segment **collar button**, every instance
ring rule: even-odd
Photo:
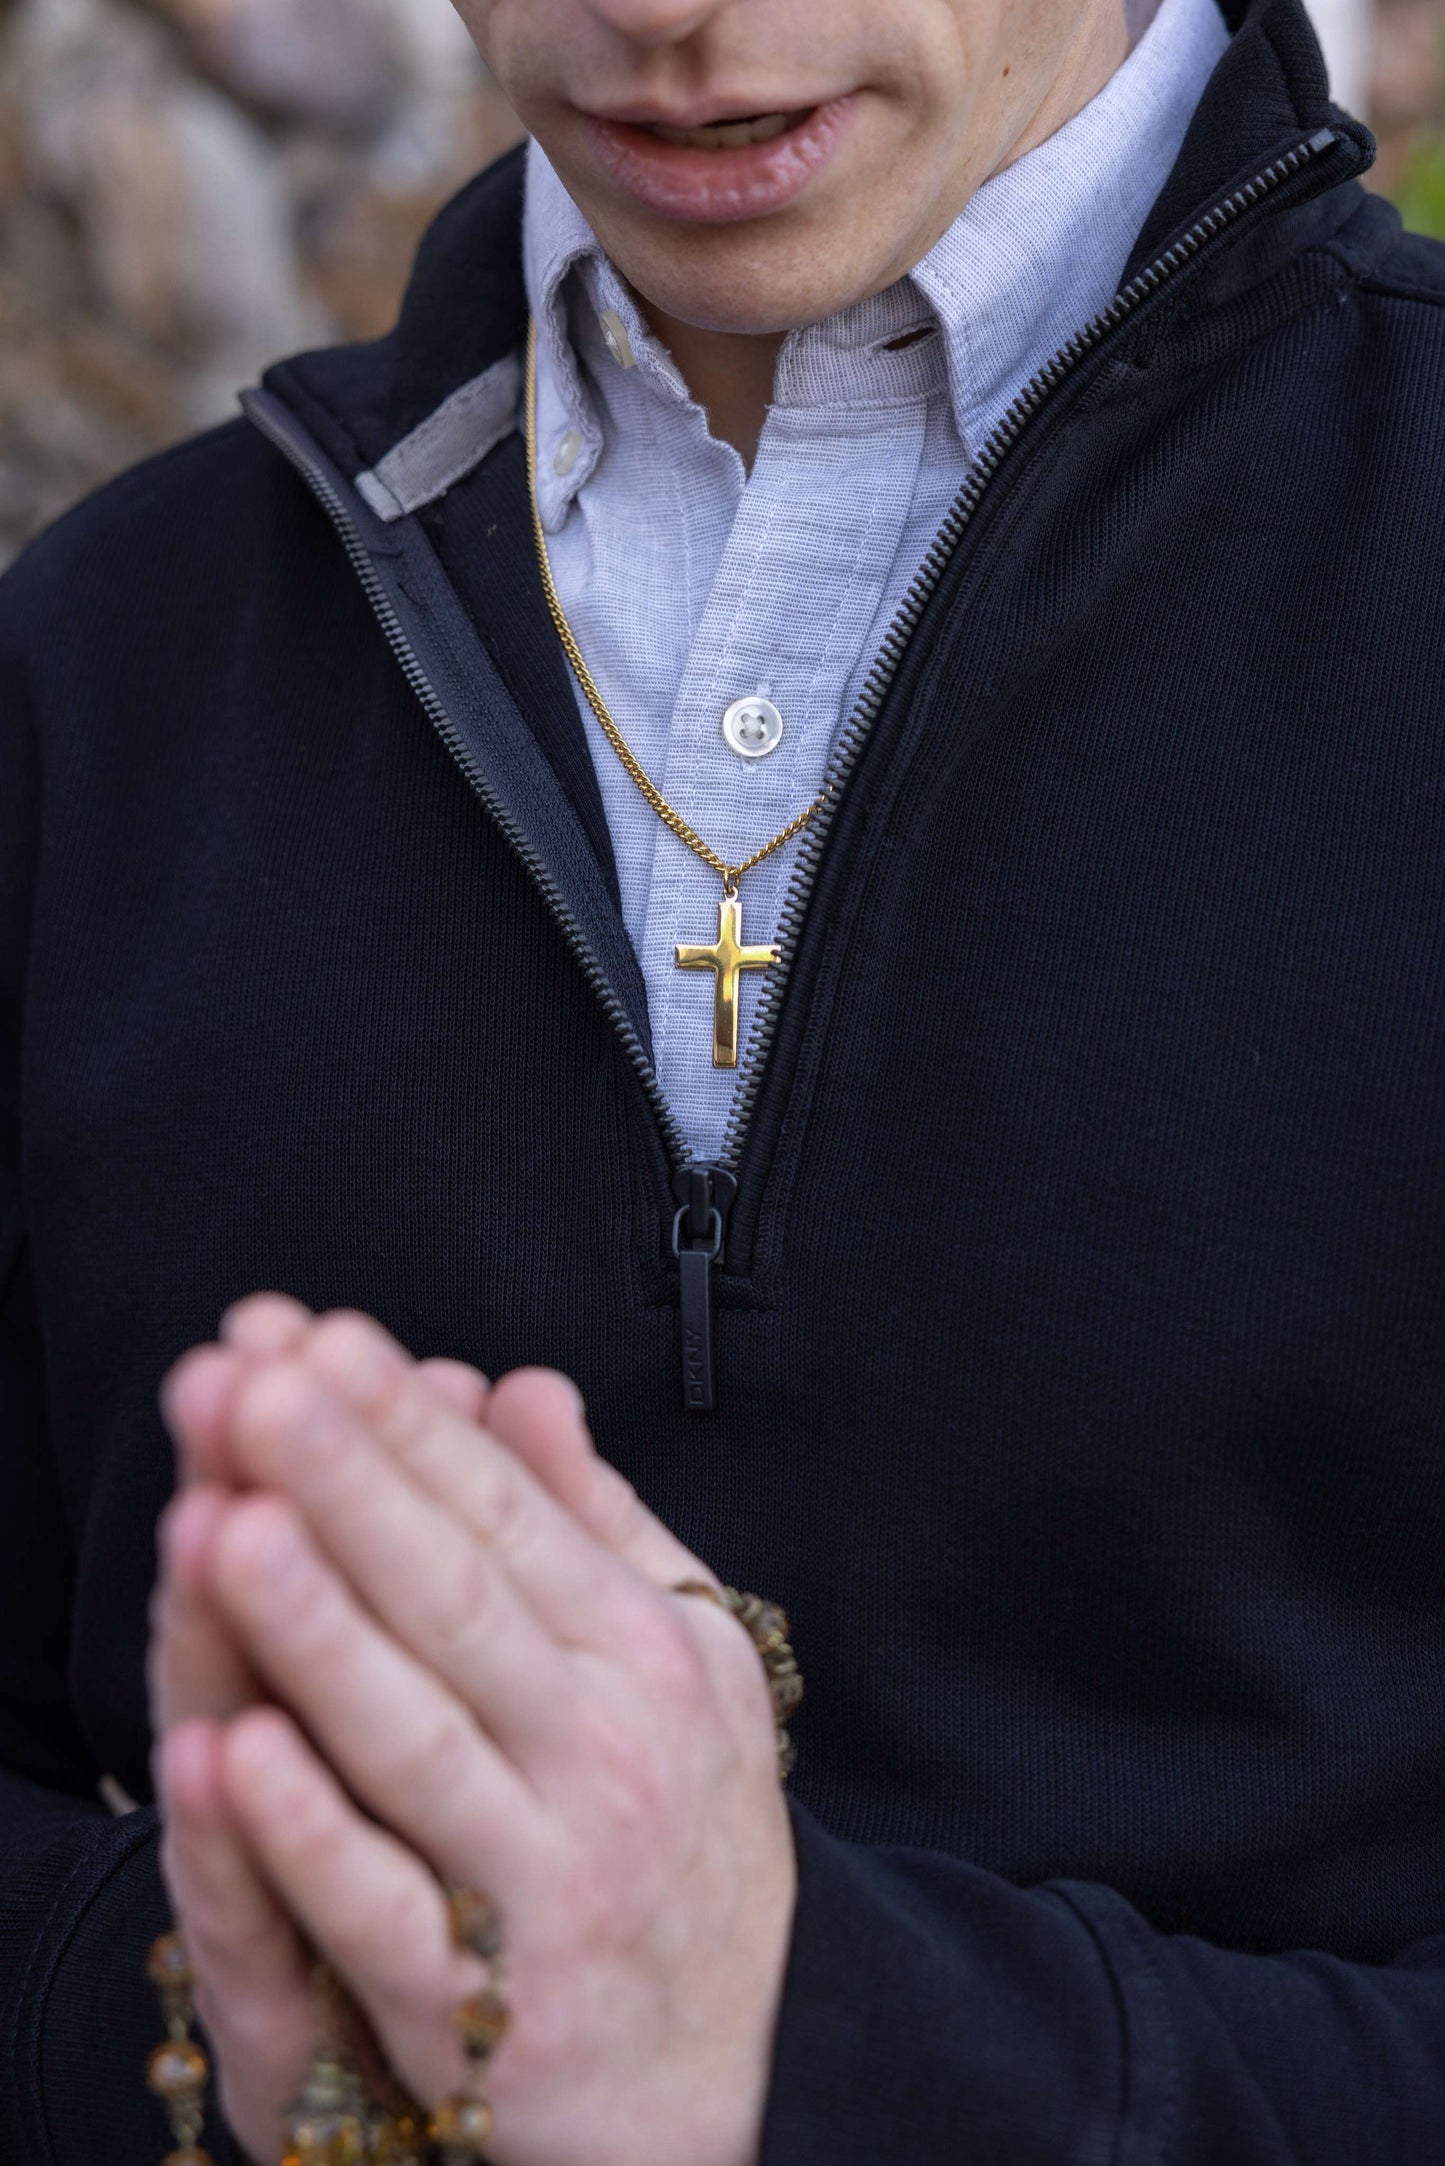
[[[636,366],[635,356],[627,328],[619,314],[610,308],[599,312],[598,321],[603,339],[612,358],[617,365],[625,369]]]

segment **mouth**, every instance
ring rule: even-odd
[[[852,93],[812,106],[747,113],[730,112],[692,122],[639,114],[623,116],[582,115],[595,150],[613,180],[642,206],[669,219],[706,223],[727,223],[769,215],[795,200],[833,158],[843,140],[856,100]]]
[[[711,152],[744,148],[752,144],[770,142],[801,125],[815,108],[804,108],[790,113],[782,112],[687,127],[671,126],[661,122],[642,125],[665,144]]]

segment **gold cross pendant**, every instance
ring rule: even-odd
[[[775,959],[774,948],[743,946],[741,900],[735,888],[725,887],[719,906],[719,928],[716,946],[678,945],[675,950],[676,967],[683,969],[711,969],[715,974],[713,1066],[736,1068],[738,1056],[738,990],[741,971],[767,968]]]

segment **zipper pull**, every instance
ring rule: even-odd
[[[727,1217],[737,1193],[737,1180],[721,1168],[708,1162],[695,1162],[677,1170],[672,1186],[680,1205],[673,1223],[673,1248],[679,1264],[681,1340],[684,1404],[688,1412],[711,1412],[716,1408],[713,1344],[712,1272],[722,1255]]]

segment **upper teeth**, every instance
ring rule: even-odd
[[[789,127],[790,116],[782,112],[743,120],[686,128],[655,124],[653,130],[661,139],[673,145],[711,150],[741,147],[774,139]]]

